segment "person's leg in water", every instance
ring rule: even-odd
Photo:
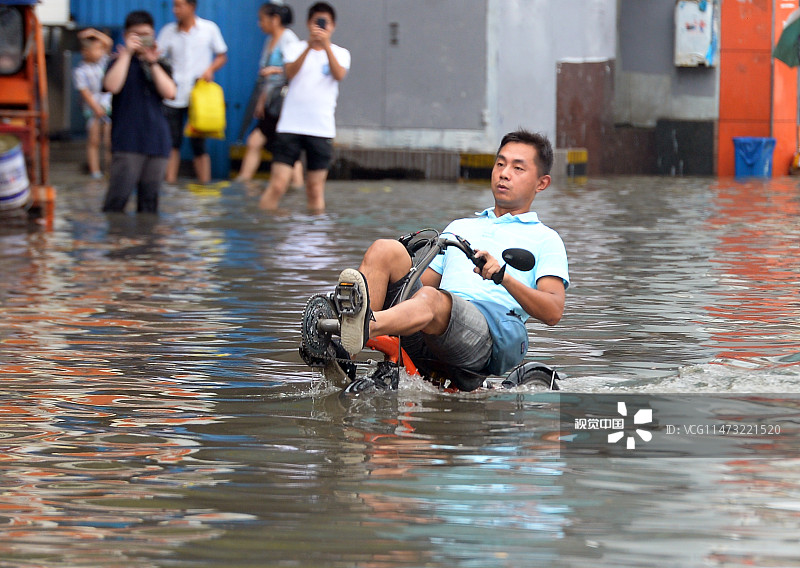
[[[298,188],[303,187],[304,183],[304,175],[303,164],[301,160],[297,160],[294,165],[292,174],[291,187],[294,188]]]
[[[147,157],[142,167],[141,176],[137,189],[137,213],[158,213],[159,193],[165,174],[168,159],[160,157]]]
[[[305,183],[306,187],[307,207],[311,213],[322,213],[325,209],[325,199],[324,194],[328,171],[333,155],[333,139],[314,136],[301,136],[298,141],[305,152],[307,165],[306,178]]]
[[[273,156],[270,172],[270,182],[260,198],[259,207],[269,211],[276,211],[282,198],[288,189],[292,176],[294,164],[298,161],[302,151],[302,136],[286,133],[278,133],[270,146]]]
[[[163,110],[169,126],[171,141],[171,149],[168,160],[167,170],[165,176],[166,183],[175,183],[179,172],[181,159],[180,150],[183,139],[183,129],[188,110],[180,108],[175,108],[164,105]]]
[[[87,122],[87,138],[86,153],[89,175],[94,179],[98,179],[102,177],[102,173],[100,163],[100,153],[103,125],[103,121],[95,116],[91,116]]]
[[[366,252],[358,271],[362,275],[369,293],[367,305],[353,316],[342,316],[342,343],[351,355],[356,354],[369,338],[381,335],[410,335],[419,331],[432,335],[440,335],[447,331],[453,302],[450,295],[431,286],[424,286],[410,298],[385,310],[372,311],[371,306],[383,306],[389,285],[402,279],[411,268],[411,259],[405,247],[397,240],[377,240]],[[347,268],[340,277],[340,285],[343,280],[358,280],[357,272]]]
[[[292,166],[284,163],[273,161],[271,167],[270,180],[269,184],[261,196],[259,203],[259,207],[268,211],[276,211],[284,194],[285,194],[288,188],[292,173]]]
[[[261,160],[261,153],[267,141],[266,137],[259,128],[255,127],[246,140],[246,149],[236,181],[248,181],[252,180],[259,167]]]
[[[327,169],[309,170],[306,174],[306,178],[305,183],[306,187],[307,207],[310,212],[315,213],[322,213],[325,209],[325,200],[324,196],[325,184],[328,173]]]
[[[147,157],[141,154],[124,152],[114,152],[112,156],[108,186],[102,210],[104,212],[124,212],[128,200],[137,187],[141,176],[143,165]]]
[[[200,184],[208,184],[211,180],[211,161],[210,156],[207,152],[205,138],[194,137],[190,139],[193,156],[193,165],[196,177]]]

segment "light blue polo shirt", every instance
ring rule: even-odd
[[[502,252],[509,248],[523,248],[533,253],[536,260],[534,269],[525,273],[507,266],[506,273],[533,288],[537,280],[545,276],[554,276],[562,279],[566,288],[569,284],[568,263],[564,244],[557,232],[540,222],[535,211],[517,215],[506,214],[498,218],[494,212],[494,207],[490,207],[481,212],[476,213],[477,217],[455,220],[447,226],[441,236],[457,235],[466,239],[474,249],[487,251],[503,265]],[[503,286],[494,284],[491,280],[485,280],[473,272],[474,266],[463,252],[454,247],[449,247],[443,255],[438,255],[429,267],[442,275],[440,288],[468,300],[489,301],[505,306],[516,313],[525,321],[529,316]]]

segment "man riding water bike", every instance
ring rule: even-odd
[[[566,251],[559,235],[541,222],[530,208],[535,196],[549,186],[553,155],[551,144],[544,135],[520,130],[508,134],[502,139],[492,171],[491,184],[495,204],[471,218],[453,221],[443,232],[467,239],[476,250],[475,256],[486,261],[479,269],[461,252],[451,249],[436,257],[422,275],[408,300],[394,303],[412,265],[412,257],[404,244],[397,240],[380,239],[369,247],[358,270],[346,269],[340,275],[336,294],[351,290],[365,299],[353,313],[340,313],[340,333],[342,346],[352,356],[360,352],[369,338],[384,335],[401,336],[404,348],[412,359],[433,359],[477,373],[499,374],[507,371],[523,359],[528,344],[524,323],[529,315],[550,326],[557,324],[562,318],[569,279]],[[501,265],[497,259],[509,247],[526,249],[534,254],[536,262],[533,271],[525,272]]]

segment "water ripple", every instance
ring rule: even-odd
[[[266,214],[255,208],[256,194],[237,184],[209,188],[167,187],[161,216],[105,216],[97,213],[98,187],[75,185],[62,190],[53,232],[0,229],[0,347],[4,351],[0,375],[0,554],[5,566],[162,566],[223,560],[227,566],[273,564],[407,566],[639,565],[646,552],[674,566],[733,563],[797,565],[788,544],[798,528],[795,494],[800,481],[789,464],[771,461],[703,461],[700,468],[670,460],[564,460],[558,453],[558,410],[550,400],[524,389],[452,394],[405,376],[396,394],[345,399],[298,357],[299,321],[307,296],[330,289],[343,266],[356,266],[370,241],[430,226],[441,229],[450,219],[483,209],[492,197],[484,185],[380,181],[329,183],[330,211],[320,216],[302,213],[303,195],[288,195],[282,214]],[[745,183],[633,177],[553,186],[534,203],[542,219],[561,233],[569,252],[572,279],[564,320],[554,329],[530,322],[530,357],[557,366],[567,392],[789,392],[800,377],[800,329],[797,324],[800,239],[800,197],[794,182]]]

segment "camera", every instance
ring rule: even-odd
[[[327,23],[325,18],[317,18],[315,22],[317,26],[325,30]]]
[[[140,41],[143,47],[149,48],[154,46],[154,36],[150,35],[143,35],[145,36],[140,36]]]

